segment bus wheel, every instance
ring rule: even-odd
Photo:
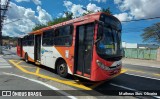
[[[28,59],[28,54],[26,52],[25,57],[25,62],[28,63],[29,62]]]
[[[67,65],[66,62],[62,61],[58,61],[60,62],[57,64],[57,73],[62,77],[67,77],[68,73]]]

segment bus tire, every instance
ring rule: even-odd
[[[28,63],[29,62],[28,58],[28,54],[26,52],[25,57],[25,62]]]
[[[62,77],[66,78],[68,75],[68,71],[66,62],[62,60],[60,60],[57,64],[57,71],[58,75],[60,75]]]

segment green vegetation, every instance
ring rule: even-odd
[[[67,21],[71,19],[72,19],[73,15],[73,13],[69,12],[63,12],[65,13],[65,17],[62,17],[62,16],[58,18],[53,19],[53,20],[48,22],[47,25],[42,24],[38,24],[32,29],[33,31],[38,30],[45,27],[54,25],[62,22]]]
[[[47,26],[47,25],[42,24],[38,24],[31,30],[35,31],[38,30]]]
[[[71,12],[66,11],[65,13],[64,11],[65,17],[62,17],[62,16],[58,18],[53,19],[53,20],[48,22],[45,26],[45,24],[38,24],[31,30],[35,31],[45,27],[54,25],[65,21],[71,20],[73,17],[73,13]],[[111,13],[110,8],[104,9],[104,8],[99,12],[104,12],[110,14],[112,14],[112,11]],[[82,16],[93,13],[93,11],[87,11],[87,13],[84,13]]]
[[[17,40],[17,37],[12,37],[6,36],[2,36],[2,39],[5,40],[10,40],[8,39],[13,40]]]
[[[101,11],[102,12],[104,12],[112,15],[112,13],[109,7],[106,9],[103,8]]]
[[[144,42],[151,42],[160,44],[160,23],[157,23],[153,25],[144,29],[144,33],[141,35],[143,39]]]

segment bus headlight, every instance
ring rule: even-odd
[[[98,60],[96,62],[99,67],[104,70],[110,70],[110,68],[102,63]]]

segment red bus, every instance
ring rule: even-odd
[[[27,35],[23,37],[18,39],[17,52],[18,56],[22,57],[26,62],[30,61],[55,69],[60,76],[65,77],[69,74],[78,76],[93,81],[99,81],[108,79],[115,75],[120,73],[122,65],[121,59],[122,59],[121,36],[121,31],[122,29],[120,21],[115,17],[111,15],[101,12],[94,13],[67,21],[32,32]]]

